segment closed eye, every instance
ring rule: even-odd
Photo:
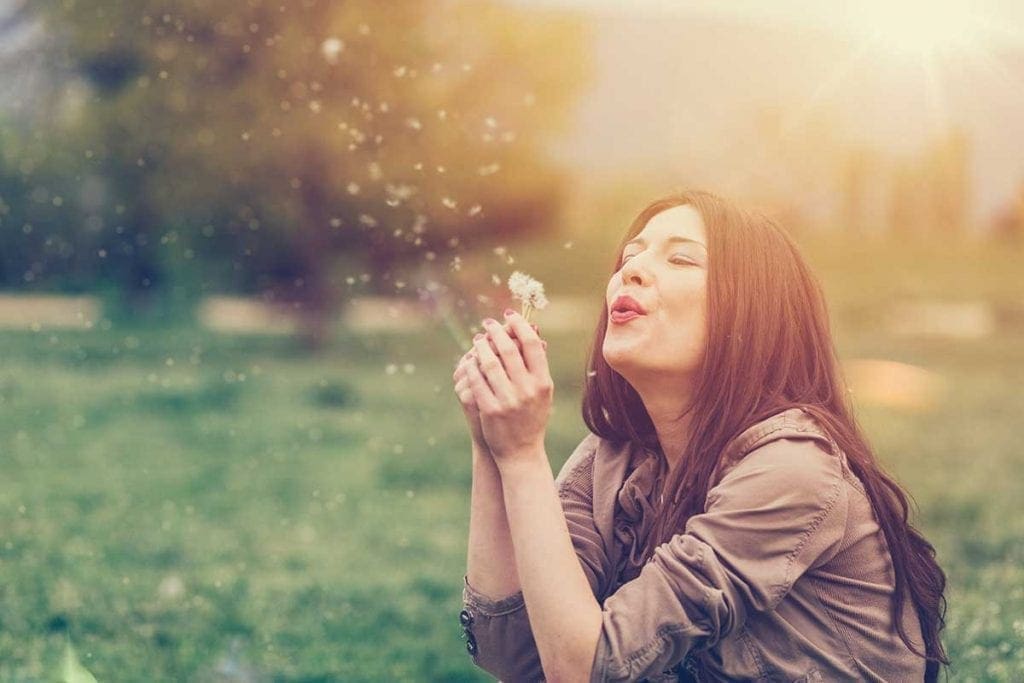
[[[696,265],[698,264],[688,257],[677,258],[673,257],[670,261],[671,263],[681,265]],[[623,264],[635,255],[630,254],[622,257],[621,262]]]

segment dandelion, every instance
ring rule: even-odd
[[[548,302],[543,289],[543,284],[537,280],[519,271],[513,271],[508,280],[508,285],[513,297],[522,301],[522,315],[529,321],[530,315],[534,309],[541,309],[547,306]]]

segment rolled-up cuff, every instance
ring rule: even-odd
[[[485,596],[468,583],[468,577],[464,574],[463,604],[465,608],[460,614],[460,620],[466,633],[467,649],[476,665],[500,680],[512,683],[540,681],[544,680],[542,666],[533,636],[523,595],[521,591],[497,600]]]
[[[471,586],[468,581],[468,575],[464,575],[463,602],[472,607],[479,615],[494,617],[512,613],[525,607],[525,600],[521,590],[506,597],[496,600],[490,598],[484,595]]]

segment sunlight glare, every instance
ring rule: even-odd
[[[972,12],[970,5],[960,2],[917,0],[876,0],[859,5],[855,21],[860,31],[866,34],[879,45],[893,52],[912,57],[933,57],[936,53],[966,50],[976,46],[985,23],[983,19]]]

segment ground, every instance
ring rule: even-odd
[[[441,324],[411,332],[345,333],[323,354],[311,357],[287,337],[222,335],[187,326],[0,333],[0,445],[0,606],[0,681],[50,681],[67,636],[97,680],[271,680],[275,681],[488,680],[468,659],[458,618],[468,525],[470,442],[450,383],[458,348]],[[863,292],[894,282],[884,277],[843,280],[842,258],[816,257],[835,305],[840,352],[844,360],[885,359],[924,369],[942,379],[943,393],[922,405],[858,404],[858,415],[882,461],[917,498],[917,523],[934,545],[950,579],[947,641],[955,680],[1021,680],[1024,676],[1024,513],[1024,452],[1020,447],[1024,335],[1013,320],[985,337],[961,339],[905,337],[877,325],[876,309],[887,297]],[[586,432],[578,411],[585,348],[579,333],[559,332],[548,336],[557,400],[546,444],[555,471]],[[967,292],[994,301],[1013,301],[1017,290]]]

